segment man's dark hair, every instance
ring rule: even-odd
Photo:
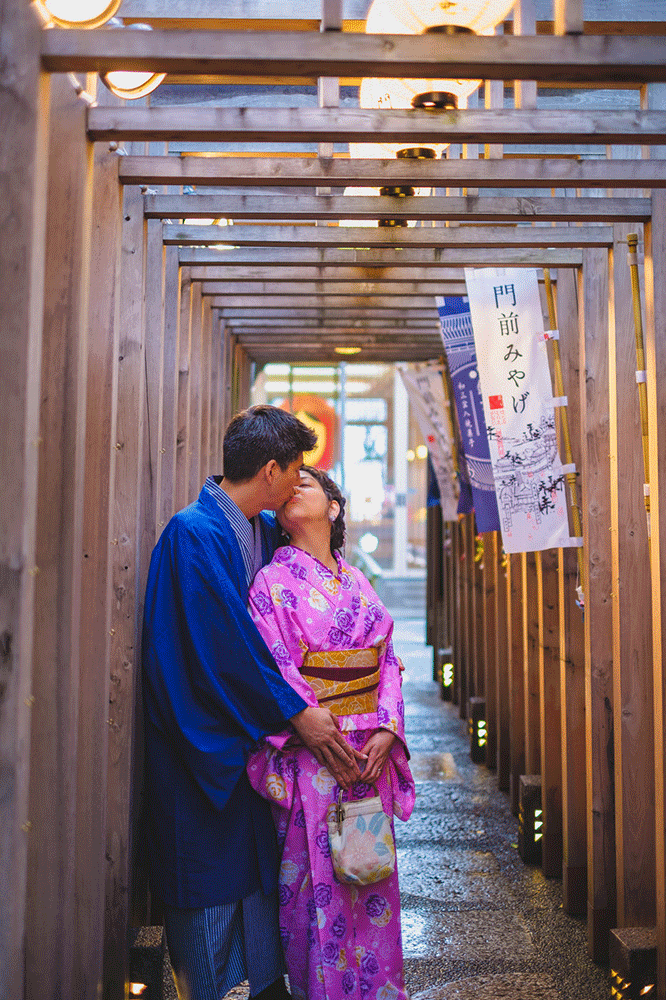
[[[223,475],[232,482],[241,482],[253,478],[259,470],[271,460],[275,460],[283,472],[302,453],[313,450],[317,440],[316,434],[301,421],[286,411],[272,405],[260,404],[242,411],[233,418],[226,429],[223,445]]]

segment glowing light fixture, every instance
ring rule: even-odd
[[[441,33],[446,34],[491,34],[514,5],[515,0],[374,0],[369,9],[366,21],[366,33],[397,34]],[[481,80],[445,79],[383,79],[367,78],[362,81],[359,102],[361,107],[374,108],[404,109],[409,107],[449,110],[467,107],[468,98],[481,85]],[[405,144],[353,143],[350,147],[350,156],[375,158],[394,157],[434,158],[441,156],[450,143],[421,146],[409,146]]]
[[[532,864],[540,864],[542,857],[542,846],[544,830],[544,821],[541,797],[541,776],[531,776],[521,775],[519,779],[518,846],[519,854],[524,862]]]
[[[358,540],[362,550],[368,554],[371,554],[376,551],[379,543],[377,536],[372,533],[367,532]]]
[[[342,355],[355,355],[361,352],[362,348],[358,346],[339,346],[334,348],[335,353]]]
[[[381,196],[397,196],[401,197],[416,194],[430,194],[430,189],[401,188],[376,188],[350,187],[344,189],[343,195],[351,197],[358,196],[370,197]],[[411,220],[385,218],[380,220],[372,219],[340,219],[338,225],[344,227],[373,228],[396,227],[416,227],[416,222]]]
[[[441,678],[442,687],[449,695],[448,699],[445,697],[445,701],[450,699],[450,690],[453,686],[454,678],[454,666],[452,662],[447,662],[442,665]]]
[[[480,763],[485,762],[488,731],[485,719],[485,699],[478,697],[470,697],[468,706],[469,710],[468,716],[469,733],[471,742],[470,755],[473,762]]]
[[[100,74],[100,78],[110,91],[120,98],[132,100],[142,98],[153,92],[165,78],[166,73],[161,73],[116,70]],[[148,24],[135,23],[126,27],[133,30],[153,30]],[[115,28],[124,27],[122,20],[114,18],[110,23],[110,27]]]
[[[46,21],[64,28],[93,29],[105,24],[118,10],[123,0],[38,0],[37,5]]]
[[[130,984],[130,989],[129,991],[131,996],[141,996],[145,995],[148,988],[148,984],[142,983],[134,982]]]
[[[415,459],[415,453],[412,449],[408,449],[406,453],[406,458],[408,462],[413,462]]]
[[[428,454],[428,449],[426,445],[422,444],[417,446],[416,451],[416,457],[419,459],[423,459],[427,458]]]

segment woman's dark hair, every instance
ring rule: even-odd
[[[346,500],[336,483],[324,472],[316,468],[304,465],[301,470],[307,473],[317,480],[329,500],[338,502],[339,508],[339,513],[331,525],[331,535],[330,548],[332,553],[343,548],[345,540],[345,528],[344,511]]]
[[[271,460],[275,460],[283,471],[302,454],[313,450],[317,440],[316,434],[294,415],[272,405],[260,404],[240,412],[230,422],[225,433],[223,445],[223,475],[232,482],[242,482],[253,478],[259,470]]]

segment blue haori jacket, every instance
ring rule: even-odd
[[[182,908],[210,906],[243,898],[260,888],[267,894],[276,887],[277,849],[269,805],[251,790],[245,770],[248,753],[262,736],[285,729],[287,720],[307,705],[283,679],[247,611],[248,589],[240,546],[226,516],[205,488],[196,502],[173,516],[154,549],[149,570],[144,615],[143,654],[148,862],[153,892],[166,904]],[[264,561],[269,561],[277,540],[274,520],[264,513],[260,517]]]

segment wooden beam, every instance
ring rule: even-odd
[[[554,33],[557,35],[577,35],[584,33],[583,6],[583,0],[554,0]]]
[[[508,158],[504,160],[474,160],[446,159],[424,160],[326,159],[237,156],[221,154],[212,156],[129,156],[121,158],[119,165],[120,182],[126,184],[153,184],[234,187],[316,187],[325,184],[330,187],[400,185],[446,187],[581,189],[586,188],[666,188],[666,166],[663,162],[646,160],[579,160],[575,158]]]
[[[51,72],[107,72],[111,70],[149,71],[183,74],[219,73],[242,76],[289,75],[300,77],[403,77],[507,79],[574,82],[617,81],[640,83],[666,81],[666,41],[658,37],[639,38],[614,36],[546,37],[507,37],[420,35],[384,35],[331,32],[322,33],[195,30],[155,30],[145,33],[119,28],[112,33],[54,29],[42,34],[42,65]]]
[[[393,249],[298,248],[284,247],[247,247],[222,251],[203,247],[182,247],[178,257],[181,265],[212,265],[218,267],[244,265],[255,266],[288,265],[292,267],[329,266],[360,266],[365,268],[440,267],[492,266],[545,267],[581,267],[583,251],[579,248],[543,247],[527,249],[520,247],[506,247],[489,250],[484,247],[468,249],[453,247],[437,249],[407,249],[397,251]]]
[[[465,110],[437,113],[413,110],[225,107],[179,106],[170,107],[108,109],[101,107],[90,108],[88,114],[88,135],[91,141],[130,141],[283,142],[358,142],[369,141],[402,142],[413,145],[437,142],[496,143],[567,145],[578,144],[630,144],[639,141],[645,144],[666,144],[666,111],[510,110]],[[44,33],[44,37],[55,35],[55,29]],[[105,42],[111,36],[103,32]],[[87,37],[98,33],[86,32]],[[666,40],[661,43],[666,51]]]
[[[322,282],[308,281],[297,284],[292,273],[292,282],[271,284],[267,282],[225,282],[222,277],[202,281],[202,294],[233,298],[238,297],[252,297],[257,304],[268,304],[266,300],[274,300],[278,303],[287,304],[292,298],[295,304],[306,304],[299,300],[310,297],[333,304],[345,304],[343,300],[350,297],[362,304],[374,297],[388,297],[404,301],[409,306],[416,299],[421,301],[429,296],[432,301],[435,295],[441,293],[442,282],[412,282],[394,283],[365,282],[356,284],[352,282]],[[463,280],[455,283],[446,283],[446,295],[466,295],[466,286]],[[195,274],[191,280],[198,280]],[[169,248],[177,252],[175,246]]]
[[[446,268],[435,269],[407,268],[316,267],[303,266],[295,273],[293,267],[269,266],[265,265],[240,267],[229,265],[222,268],[210,265],[191,268],[191,280],[195,281],[223,283],[229,287],[240,289],[249,285],[258,290],[272,288],[274,294],[282,294],[283,287],[291,285],[295,288],[328,288],[332,290],[342,287],[355,288],[361,294],[368,290],[373,292],[380,288],[393,289],[409,286],[419,294],[443,286],[461,287],[464,283],[464,273],[462,269]],[[458,294],[453,291],[446,294]]]
[[[497,197],[449,197],[331,196],[243,195],[235,196],[214,194],[168,195],[147,195],[143,201],[146,218],[156,219],[229,217],[235,219],[314,220],[369,219],[486,221],[491,222],[536,220],[547,221],[586,221],[603,222],[644,221],[650,217],[651,203],[648,198],[576,198],[532,197],[509,198]],[[221,242],[226,231],[211,227]]]
[[[586,555],[583,586],[585,601],[586,750],[588,837],[588,947],[591,957],[598,963],[607,961],[609,930],[616,925],[615,829],[613,765],[609,749],[613,742],[614,716],[613,696],[612,581],[610,531],[610,467],[608,381],[608,322],[609,277],[608,252],[588,249],[585,253],[580,321],[580,372],[583,536]]]
[[[163,224],[162,233],[165,244],[204,246],[228,242],[236,247],[357,248],[364,250],[389,247],[395,249],[427,249],[436,254],[448,248],[462,249],[475,248],[485,249],[528,248],[577,248],[612,245],[612,228],[608,226],[553,227],[513,226],[462,226],[454,229],[442,228],[392,228],[289,226],[255,226],[247,225],[227,228],[222,235],[218,228],[195,225]]]
[[[399,315],[403,313],[412,317],[430,318],[437,322],[438,315],[434,302],[434,295],[426,296],[389,296],[320,295],[287,297],[279,296],[249,296],[227,295],[219,288],[206,292],[206,285],[201,285],[202,294],[215,297],[215,305],[224,309],[226,315],[234,315],[228,310],[247,310],[252,313],[258,310],[262,316],[266,310],[272,310],[278,317],[288,312],[292,315],[304,315],[306,311],[325,311],[329,315],[339,315],[349,312],[365,315],[371,310],[389,310]]]

